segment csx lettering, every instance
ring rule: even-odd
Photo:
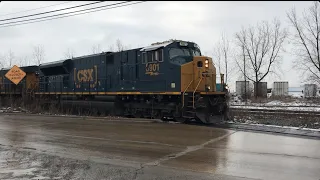
[[[77,74],[77,77],[78,81],[82,82],[86,82],[93,81],[93,71],[95,70],[91,69],[86,69],[84,70],[79,70]]]

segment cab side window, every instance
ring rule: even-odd
[[[148,51],[147,54],[147,61],[148,63],[152,63],[154,58],[153,59],[154,53],[154,51]]]
[[[159,49],[159,50],[154,51],[154,60],[157,62],[163,62],[163,49]]]
[[[159,61],[159,52],[158,51],[154,51],[154,61]]]
[[[163,49],[159,49],[157,50],[145,52],[142,53],[142,64],[152,63],[163,62]]]
[[[148,53],[144,52],[142,54],[142,64],[147,64],[147,54]]]

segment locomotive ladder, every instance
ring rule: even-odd
[[[204,77],[201,77],[194,91],[193,90],[192,99],[193,108],[195,108],[195,102],[194,104],[195,99],[194,101],[195,97],[195,93],[199,86],[203,78]],[[191,85],[193,81],[192,79],[186,88],[183,92],[182,101],[182,108],[183,108],[185,104],[185,99],[184,101],[185,95],[185,94],[190,85]]]
[[[192,79],[189,84],[186,88],[183,93],[182,100],[182,109],[184,107],[185,101],[184,99],[185,95],[186,92],[190,85],[192,84],[193,80],[194,79]]]
[[[193,101],[193,107],[195,110],[195,102],[194,101],[195,97],[195,93],[200,84],[201,80],[202,81],[203,78],[202,75],[194,91],[193,92],[193,97],[192,95]]]
[[[191,81],[185,90],[184,89],[183,96],[183,113],[182,117],[187,119],[191,119],[195,118],[196,114],[195,105],[195,92],[198,88],[202,79],[203,78],[200,78],[198,83],[197,84],[196,89],[194,90],[192,95],[188,95],[187,97],[187,101],[185,102],[185,93],[191,84],[194,80],[191,80]],[[185,103],[188,103],[186,105],[185,107]]]

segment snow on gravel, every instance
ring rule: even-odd
[[[274,100],[269,102],[263,103],[254,103],[250,101],[246,102],[248,103],[243,102],[241,98],[237,97],[234,98],[234,99],[230,101],[230,104],[231,108],[253,109],[273,110],[280,110],[299,111],[316,111],[316,112],[320,111],[320,103],[316,103],[310,102],[303,100],[294,100],[291,102],[285,102],[278,100]]]
[[[307,102],[296,101],[290,102],[283,102],[278,100],[274,100],[266,103],[256,103],[246,102],[248,103],[242,102],[230,102],[230,105],[233,106],[246,106],[244,105],[253,106],[271,107],[277,106],[286,107],[291,106],[295,106],[299,107],[303,106],[314,107],[320,107],[320,104],[313,103]]]
[[[295,111],[299,111],[316,112],[320,112],[320,106],[318,107],[284,107],[286,106],[281,107],[277,106],[278,107],[264,106],[252,106],[254,105],[248,106],[233,106],[235,105],[231,106],[231,108],[248,109],[253,109],[270,110],[282,110]]]

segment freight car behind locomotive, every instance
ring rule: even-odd
[[[27,74],[25,76],[17,85],[12,82],[5,76],[8,72],[11,69],[4,68],[0,70],[0,93],[3,97],[4,96],[9,94],[19,96],[26,95],[33,92],[38,89],[39,71],[39,67],[37,66],[23,66],[25,67],[20,67],[21,70]]]

